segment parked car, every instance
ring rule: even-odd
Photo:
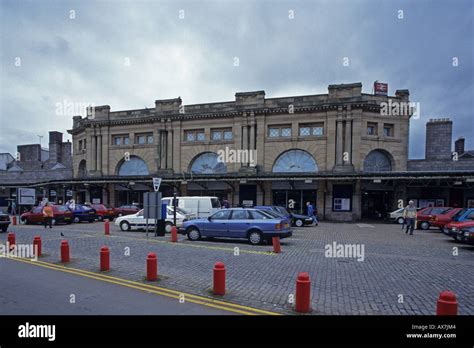
[[[464,244],[473,245],[474,245],[474,223],[471,224],[473,225],[469,226],[465,225],[461,227],[458,233],[458,237],[454,239]]]
[[[438,215],[437,214],[432,222],[431,220],[431,226],[440,228],[442,230],[447,223],[451,222],[453,218],[462,208],[453,208],[443,214]]]
[[[404,207],[396,210],[387,214],[390,221],[400,224],[403,224],[405,221],[403,214],[405,208]],[[417,211],[419,211],[423,209],[424,208],[417,208]]]
[[[222,209],[207,218],[194,219],[184,222],[179,230],[181,234],[187,235],[188,239],[194,241],[207,237],[217,237],[237,239],[247,239],[251,244],[256,245],[261,244],[264,240],[271,241],[273,236],[277,236],[281,238],[292,237],[292,232],[291,227],[287,219],[283,218],[276,218],[262,210],[241,208],[231,208],[227,209]]]
[[[92,206],[90,206],[96,210],[97,218],[100,221],[107,219],[112,222],[117,215],[117,213],[115,209],[111,207],[109,207],[103,204],[92,204]]]
[[[0,230],[3,232],[7,232],[8,227],[10,224],[10,219],[9,215],[2,212],[0,212]]]
[[[222,208],[219,200],[217,197],[207,196],[190,196],[188,197],[176,197],[177,201],[177,206],[182,209],[183,209],[199,218],[202,217],[207,217]],[[162,203],[168,206],[173,206],[173,197],[162,197]]]
[[[468,227],[474,226],[474,208],[464,208],[459,211],[453,216],[452,221],[446,224],[443,229],[443,233],[455,239],[458,237],[458,232],[462,229]]]
[[[276,213],[283,217],[289,219],[287,220],[291,221],[292,226],[300,227],[313,224],[313,219],[306,215],[297,214],[289,211],[284,207],[278,206],[254,206],[253,208],[255,209],[275,212]]]
[[[64,223],[68,224],[72,223],[73,219],[73,214],[66,206],[62,205],[52,205],[53,215],[52,224],[55,225],[59,223]],[[31,210],[24,213],[20,216],[20,223],[25,224],[33,224],[44,223],[43,206],[34,206]]]
[[[417,223],[416,227],[417,229],[428,230],[431,226],[432,224],[435,220],[436,216],[448,213],[453,208],[449,207],[427,207],[417,212],[417,219],[416,217]]]
[[[73,215],[73,222],[78,223],[83,221],[87,221],[91,223],[95,221],[97,217],[96,210],[93,208],[89,206],[81,204],[75,204],[73,209],[69,208]]]
[[[144,216],[143,210],[141,210],[134,214],[127,215],[119,217],[115,220],[115,225],[119,227],[123,231],[137,230],[142,229],[146,229],[147,222]],[[193,215],[182,209],[177,207],[176,216],[176,226],[181,226],[184,221],[191,219]],[[173,211],[172,207],[167,207],[167,215],[165,223],[168,230],[173,224]],[[149,229],[154,229],[155,221],[154,219],[148,219]]]
[[[140,211],[140,209],[138,206],[134,205],[123,205],[115,209],[116,213],[116,215],[119,217],[126,215],[134,214]]]

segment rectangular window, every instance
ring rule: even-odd
[[[203,141],[205,140],[205,136],[203,128],[199,130],[185,130],[184,135],[184,140],[188,142]]]
[[[308,124],[300,125],[299,131],[299,135],[302,136],[320,136],[324,135],[324,126],[321,122],[317,124]]]
[[[291,133],[292,133],[291,129],[291,125],[272,125],[268,127],[268,136],[269,138],[286,137],[291,137]]]
[[[83,143],[81,139],[80,141],[79,139],[78,146],[79,151],[82,151],[83,147]]]
[[[113,144],[116,145],[121,145],[122,143],[122,137],[120,136],[114,136],[113,139]]]
[[[123,143],[124,145],[128,145],[129,143],[129,136],[124,136],[123,139]]]
[[[233,139],[233,135],[231,127],[227,129],[211,129],[211,139],[214,140],[231,140]]]
[[[385,138],[386,137],[393,137],[394,135],[394,125],[392,124],[384,124],[384,128],[383,129]]]
[[[212,135],[211,139],[214,140],[221,140],[222,138],[222,132],[220,131],[212,131]]]
[[[352,211],[352,199],[353,189],[352,185],[333,185],[333,211]]]
[[[367,135],[377,135],[377,124],[375,123],[367,123]]]
[[[86,147],[86,142],[87,144],[86,139],[84,139],[83,142],[83,148],[85,151]]]
[[[142,133],[144,134],[139,134],[135,135],[135,144],[142,145],[149,144],[153,144],[153,134],[151,133]]]

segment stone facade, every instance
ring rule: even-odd
[[[406,171],[408,156],[409,113],[401,115],[388,115],[381,112],[383,104],[401,104],[410,102],[408,90],[397,90],[394,96],[381,96],[362,93],[362,83],[329,85],[327,94],[273,98],[266,98],[264,91],[236,93],[234,101],[189,105],[183,105],[180,98],[155,101],[155,108],[124,111],[111,111],[110,106],[96,107],[92,117],[74,117],[72,130],[74,151],[73,164],[75,178],[106,178],[119,177],[120,167],[131,157],[138,158],[146,164],[149,176],[171,177],[186,180],[178,186],[181,192],[191,190],[188,184],[198,177],[191,169],[195,160],[204,153],[216,153],[227,148],[233,150],[253,150],[256,154],[256,167],[240,163],[226,163],[226,174],[223,179],[231,180],[233,204],[241,204],[243,193],[238,188],[242,182],[231,179],[240,175],[249,175],[250,184],[255,184],[256,204],[272,204],[272,188],[277,180],[290,181],[297,175],[351,174],[365,172],[364,164],[368,155],[375,150],[388,162],[388,171]],[[352,185],[354,193],[350,212],[332,212],[332,187],[338,183],[315,180],[304,187],[317,191],[316,205],[324,210],[322,194],[327,195],[328,217],[332,214],[339,219],[353,220],[360,217],[360,209],[358,201],[360,183],[343,180],[339,183]],[[280,157],[290,150],[300,150],[315,161],[316,170],[309,171],[288,169],[288,174],[278,173],[281,178],[265,183],[256,179],[275,175],[274,167]],[[215,131],[230,132],[231,136],[214,138]],[[137,139],[141,136],[147,136],[146,142],[142,143]],[[198,139],[191,140],[193,131]]]

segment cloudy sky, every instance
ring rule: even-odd
[[[384,0],[294,1],[53,1],[0,0],[1,43],[0,100],[0,152],[15,153],[17,144],[38,143],[38,135],[44,136],[41,144],[46,145],[49,129],[65,132],[72,127],[70,103],[79,108],[82,104],[110,105],[112,110],[135,109],[154,106],[154,100],[181,96],[184,104],[233,100],[236,91],[266,90],[266,97],[326,93],[328,84],[362,82],[364,93],[371,93],[373,81],[377,80],[389,83],[389,94],[393,95],[396,89],[410,89],[410,99],[421,104],[421,119],[411,121],[410,158],[423,158],[425,124],[428,119],[450,117],[454,122],[454,138],[465,136],[467,148],[474,149],[474,110],[473,25],[474,9],[472,0],[390,1]],[[349,66],[342,65],[344,57],[349,58]]]

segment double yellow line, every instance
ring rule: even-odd
[[[109,276],[101,273],[97,273],[42,261],[32,261],[28,259],[16,258],[10,258],[10,260],[14,260],[33,265],[77,275],[101,281],[119,285],[150,293],[152,293],[180,300],[184,295],[184,302],[189,302],[226,311],[232,312],[237,314],[246,315],[281,315],[277,313],[263,310],[205,297],[186,293],[174,290],[164,288],[153,285],[145,284],[120,278]]]

